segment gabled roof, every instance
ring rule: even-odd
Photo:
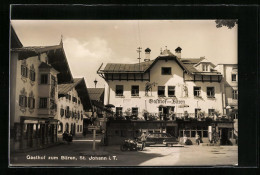
[[[124,64],[112,63],[108,63],[102,71],[105,73],[121,73],[119,72],[126,73],[136,73],[145,72],[150,66],[153,62],[155,60],[151,60],[146,62],[141,62],[139,67],[139,63],[131,64]]]
[[[78,95],[80,99],[82,104],[85,111],[89,109],[92,109],[92,105],[87,88],[84,78],[74,78],[74,79],[73,83],[59,84],[58,87],[58,94],[63,96],[67,94],[68,92],[74,88],[75,88],[78,93]]]
[[[58,75],[58,83],[68,83],[73,81],[73,77],[68,64],[66,56],[64,50],[62,42],[58,45],[50,46],[36,46],[17,48],[12,48],[11,51],[14,52],[19,53],[19,58],[17,59],[25,59],[29,57],[36,56],[40,55],[38,54],[46,53],[48,57],[48,62],[53,68],[59,72],[61,73],[59,74]]]
[[[144,73],[151,69],[155,64],[157,61],[162,60],[175,60],[180,66],[180,67],[184,69],[185,71],[190,72],[180,60],[179,58],[178,58],[174,55],[160,55],[162,56],[158,56],[155,60],[151,60],[146,62],[141,62],[139,67],[139,63],[131,64],[124,64],[112,63],[108,63],[103,70],[98,70],[98,73]]]
[[[194,65],[195,67],[202,63],[209,63],[212,67],[216,67],[214,64],[205,58],[201,60],[201,61]]]
[[[11,26],[11,32],[10,30],[11,34],[10,36],[11,42],[11,48],[19,48],[23,47],[23,46],[14,29],[12,25]]]
[[[101,97],[104,93],[104,88],[88,88],[89,95],[91,100],[99,101]]]
[[[38,68],[50,68],[48,69],[54,68],[48,64],[44,62],[42,62],[39,66]]]

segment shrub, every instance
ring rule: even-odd
[[[185,143],[187,145],[193,145],[192,141],[189,139],[187,139]]]

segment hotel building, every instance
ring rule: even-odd
[[[145,127],[140,124],[139,129],[143,130],[147,133],[152,132],[167,132],[179,137],[187,136],[189,138],[194,139],[197,132],[206,143],[209,139],[208,133],[211,132],[212,126],[220,137],[221,135],[220,129],[224,127],[230,128],[226,132],[230,132],[233,128],[231,124],[220,124],[204,122],[198,122],[190,124],[189,122],[176,122],[180,119],[195,119],[199,121],[206,118],[210,118],[215,121],[224,114],[226,105],[224,102],[225,98],[222,80],[223,76],[221,72],[216,70],[216,66],[207,59],[203,57],[199,58],[181,58],[181,51],[182,49],[179,47],[175,49],[175,54],[171,53],[167,48],[154,60],[149,59],[151,50],[148,47],[145,51],[146,58],[143,62],[132,64],[119,64],[109,63],[105,66],[101,65],[97,73],[104,78],[107,83],[105,90],[105,104],[111,104],[115,106],[114,111],[117,116],[122,116],[133,115],[142,120],[152,118],[154,122],[160,122],[157,127],[153,124],[150,128],[146,123]],[[109,136],[120,135],[120,123],[117,129],[114,124],[109,124],[112,131],[107,131]]]

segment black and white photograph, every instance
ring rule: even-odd
[[[134,166],[143,167],[158,166],[162,167],[189,166],[238,166],[238,119],[238,39],[239,19],[191,19],[189,20],[10,20],[10,47],[9,66],[10,70],[9,119],[9,167],[19,166],[26,167],[68,167],[72,166],[95,167],[111,166],[122,167]]]

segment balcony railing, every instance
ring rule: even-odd
[[[158,121],[162,120],[167,121],[174,121],[178,120],[189,121],[195,121],[193,120],[200,121],[232,121],[234,120],[230,117],[226,116],[214,116],[206,114],[202,117],[200,117],[195,113],[182,113],[164,114],[160,115],[160,117],[158,113],[147,113],[145,116],[144,114],[140,112],[137,114],[138,113],[122,112],[123,113],[116,114],[113,116],[108,117],[113,120],[147,120],[154,121],[158,120]]]

